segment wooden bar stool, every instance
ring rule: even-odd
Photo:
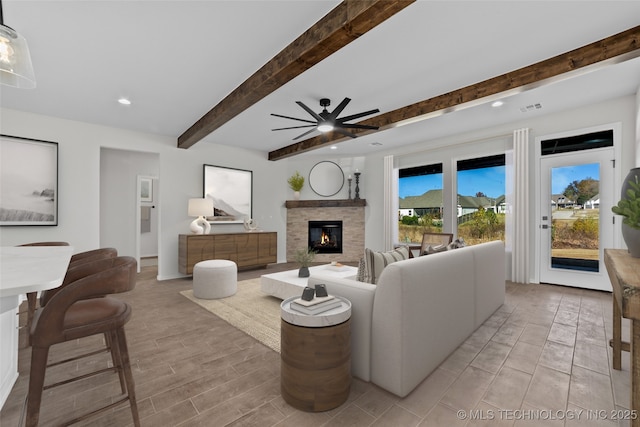
[[[27,317],[26,326],[28,333],[31,329],[31,327],[33,320],[33,316],[36,309],[37,301],[37,292],[30,292],[26,294],[27,300]],[[48,242],[34,242],[26,244],[20,245],[18,246],[69,246],[69,242],[57,241],[52,241]]]
[[[101,248],[78,253],[72,256],[68,268],[67,275],[69,270],[81,264],[97,260],[108,258],[112,258],[117,256],[117,250],[114,248]],[[37,306],[37,292],[31,292],[26,294],[27,298],[27,313],[26,328],[28,335],[31,330],[34,316]],[[44,291],[40,294],[40,307],[44,306],[49,299],[62,287],[71,280],[76,280],[66,277],[60,287]],[[19,246],[68,246],[68,242],[37,242],[26,244]],[[30,345],[30,337],[28,337],[27,344]]]
[[[40,408],[43,390],[108,371],[117,371],[120,377],[123,396],[107,406],[69,421],[65,424],[75,423],[129,401],[134,425],[140,425],[135,394],[135,386],[130,364],[124,327],[131,317],[131,307],[126,303],[107,295],[131,291],[136,285],[137,263],[133,257],[116,257],[82,264],[73,269],[76,279],[61,287],[44,306],[37,310],[34,319],[34,323],[30,334],[32,346],[29,386],[27,400],[26,427],[38,426]],[[109,335],[112,346],[113,367],[103,369],[54,384],[44,386],[49,350],[52,345],[97,334]]]

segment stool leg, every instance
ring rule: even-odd
[[[117,372],[119,377],[121,388],[122,393],[125,394],[127,393],[126,382],[123,369],[121,353],[120,352],[117,336],[115,331],[109,331],[104,334],[108,344],[111,353],[113,366],[117,369]]]
[[[27,345],[30,346],[31,344],[31,327],[33,323],[33,320],[36,308],[37,298],[37,292],[30,292],[26,294],[27,298],[27,318],[26,322],[27,336]]]
[[[126,381],[128,398],[129,400],[133,418],[134,426],[139,427],[140,423],[136,398],[135,395],[135,385],[131,369],[125,333],[124,327],[116,329],[116,336],[118,343],[118,350]]]
[[[49,347],[33,347],[32,349],[27,406],[26,427],[37,427],[39,420],[39,414],[43,390]]]

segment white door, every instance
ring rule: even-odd
[[[614,151],[613,147],[595,149],[543,156],[540,161],[541,185],[538,223],[540,228],[540,282],[607,291],[612,290],[604,263],[604,249],[613,247],[614,224],[611,209],[614,191],[614,180],[613,167]],[[573,187],[580,191],[572,192]]]

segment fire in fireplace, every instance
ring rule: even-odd
[[[308,224],[309,247],[318,253],[342,253],[342,221],[328,221],[309,221]]]

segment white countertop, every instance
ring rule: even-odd
[[[5,297],[41,291],[58,287],[63,282],[73,251],[73,246],[21,246],[16,247],[0,247],[0,297]]]

